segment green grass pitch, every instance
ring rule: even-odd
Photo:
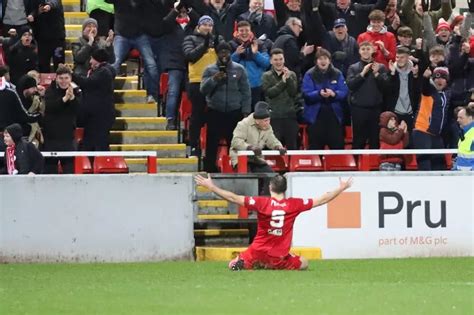
[[[422,259],[345,260],[311,261],[309,271],[250,271],[232,272],[227,270],[227,262],[176,262],[129,264],[0,264],[0,314],[192,314],[351,314],[443,314],[474,314],[474,258],[426,258]]]

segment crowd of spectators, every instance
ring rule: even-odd
[[[204,170],[217,172],[216,159],[220,139],[224,139],[230,147],[238,123],[254,111],[257,103],[267,101],[272,129],[282,148],[297,149],[299,124],[306,124],[309,138],[309,149],[344,149],[345,125],[352,125],[353,149],[379,148],[382,143],[420,149],[456,147],[465,136],[457,113],[472,113],[466,106],[474,100],[474,38],[471,26],[474,1],[469,0],[467,12],[454,16],[455,0],[273,0],[274,11],[265,11],[263,0],[87,0],[88,18],[83,21],[81,36],[72,44],[73,70],[65,66],[66,35],[62,0],[0,0],[2,31],[0,58],[0,131],[15,123],[19,124],[25,136],[42,148],[50,150],[74,150],[73,133],[76,126],[85,127],[84,150],[108,150],[108,134],[114,121],[113,81],[116,75],[121,75],[121,65],[133,47],[137,49],[143,62],[143,80],[149,103],[162,103],[158,88],[161,73],[168,72],[169,85],[165,112],[168,130],[176,130],[181,91],[186,90],[192,105],[189,139],[192,155],[201,156],[200,132],[207,123],[207,143]],[[424,170],[445,168],[439,156],[419,156],[418,167]],[[47,89],[38,84],[38,73],[56,72],[56,79]]]

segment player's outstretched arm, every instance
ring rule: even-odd
[[[209,173],[207,178],[206,178],[200,175],[196,175],[195,178],[195,182],[199,185],[207,188],[211,191],[215,193],[224,199],[230,202],[243,206],[245,197],[243,196],[238,195],[234,193],[220,188],[214,184],[210,176],[210,174]]]
[[[353,180],[351,176],[347,181],[345,181],[340,178],[339,179],[339,187],[333,191],[327,192],[320,197],[318,198],[314,198],[312,199],[313,203],[313,207],[315,207],[323,205],[329,202],[334,199],[340,194],[344,191],[352,186]]]

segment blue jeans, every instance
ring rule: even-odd
[[[168,90],[166,102],[166,115],[167,119],[175,119],[179,100],[180,98],[181,87],[183,86],[183,83],[185,72],[184,70],[170,69],[168,72]]]
[[[148,37],[149,39],[151,48],[158,71],[157,80],[157,85],[156,85],[159,89],[160,83],[160,76],[162,72],[162,65],[160,60],[160,56],[162,49],[162,37],[154,37],[150,36]],[[145,86],[147,86],[153,83],[148,81],[150,76],[146,74],[148,73],[147,72],[145,68],[144,82]],[[159,94],[159,91],[156,93]]]
[[[118,74],[121,64],[125,59],[132,48],[135,48],[139,51],[144,63],[145,73],[144,81],[148,96],[151,95],[157,99],[158,92],[157,94],[159,76],[158,69],[151,47],[149,36],[145,35],[141,35],[133,38],[127,38],[117,34],[114,39],[114,51],[116,59],[113,65]]]

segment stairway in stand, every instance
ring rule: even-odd
[[[115,78],[115,104],[117,119],[110,134],[111,146],[111,151],[156,151],[158,156],[157,161],[158,172],[195,172],[198,168],[198,160],[194,157],[186,157],[186,145],[179,142],[177,131],[165,131],[166,119],[162,117],[157,117],[157,103],[146,103],[146,91],[139,88],[137,62],[127,61],[122,65],[121,72],[128,75]],[[62,0],[65,13],[66,35],[66,63],[73,65],[73,58],[71,48],[71,43],[76,42],[81,35],[83,20],[88,17],[87,12],[80,12],[80,0]],[[146,158],[126,158],[130,172],[146,172]]]

